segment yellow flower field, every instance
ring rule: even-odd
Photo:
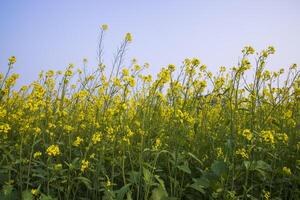
[[[13,73],[14,66],[18,59],[13,56],[8,59],[8,71],[0,75],[0,199],[128,199],[250,199],[298,199],[300,195],[300,78],[297,64],[275,71],[267,71],[266,66],[267,59],[276,52],[274,47],[269,47],[261,52],[257,52],[248,45],[242,51],[242,56],[238,65],[228,69],[222,66],[218,72],[212,73],[198,58],[186,58],[180,66],[170,65],[161,69],[156,78],[144,73],[144,69],[148,68],[148,64],[140,64],[134,59],[128,68],[123,68],[122,62],[126,49],[134,39],[131,34],[127,32],[112,66],[106,66],[99,58],[99,65],[94,71],[86,70],[87,60],[83,69],[76,69],[71,64],[63,71],[54,71],[42,72],[37,80],[29,85],[15,87],[19,75]],[[101,36],[108,29],[108,25],[101,25]],[[254,57],[256,62],[250,62]]]

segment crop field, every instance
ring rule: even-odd
[[[49,200],[71,199],[75,200],[94,199],[144,199],[161,200],[192,199],[299,199],[300,195],[300,75],[299,68],[295,64],[276,71],[269,71],[266,64],[276,50],[271,46],[258,53],[250,46],[243,47],[237,66],[229,68],[222,67],[216,72],[211,72],[198,58],[188,58],[183,61],[181,66],[169,65],[161,69],[156,77],[144,72],[148,64],[140,64],[134,59],[129,67],[123,67],[124,54],[132,41],[131,33],[127,33],[111,65],[102,64],[102,36],[99,45],[99,65],[95,68],[89,68],[87,60],[83,60],[84,67],[76,69],[71,63],[64,71],[53,71],[41,72],[36,81],[24,86],[18,86],[17,80],[20,75],[13,73],[18,59],[13,56],[8,59],[7,71],[0,75],[0,199]],[[106,31],[108,25],[102,25],[100,35]]]

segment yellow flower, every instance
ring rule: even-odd
[[[96,143],[100,142],[101,138],[101,134],[98,132],[97,132],[93,134],[92,137],[92,143],[94,144],[98,144]]]
[[[288,144],[288,139],[289,139],[287,134],[285,133],[281,133],[283,134],[278,134],[277,138],[279,138],[277,139],[281,141],[285,144]]]
[[[285,115],[283,115],[285,119],[287,119],[292,118],[293,112],[291,110],[287,110],[284,114]]]
[[[264,199],[267,200],[269,200],[271,196],[270,192],[268,191],[263,190]]]
[[[49,156],[55,156],[60,154],[60,150],[58,145],[52,145],[48,147],[46,151]]]
[[[132,87],[136,86],[135,85],[135,79],[132,77],[130,77],[128,81],[128,84]]]
[[[168,68],[171,72],[175,71],[176,67],[174,66],[176,65],[170,64],[169,63]]]
[[[138,65],[136,63],[134,66],[134,70],[137,71],[138,71],[142,68]]]
[[[95,157],[95,153],[92,153],[90,156],[91,159],[94,159]]]
[[[217,154],[217,158],[223,158],[224,154],[222,148],[221,147],[217,147],[216,150]]]
[[[85,160],[82,160],[81,163],[81,170],[82,172],[86,171],[86,170],[89,166],[89,161]]]
[[[245,129],[244,131],[243,129],[242,135],[249,141],[251,141],[253,137],[253,135],[249,129]]]
[[[124,76],[128,76],[129,74],[129,70],[125,68],[123,69],[122,70],[122,75]]]
[[[291,176],[292,174],[291,169],[287,167],[283,167],[282,170],[283,174],[287,176]]]
[[[77,136],[75,141],[73,142],[73,146],[78,147],[83,141],[83,139],[78,136]]]
[[[121,86],[121,84],[120,79],[116,78],[113,79],[113,84],[116,86]]]
[[[33,156],[35,160],[36,159],[39,158],[42,154],[42,152],[38,151],[36,152],[35,152]]]
[[[126,33],[125,40],[129,42],[132,42],[132,37],[131,33]]]
[[[160,138],[157,138],[155,141],[154,148],[155,150],[159,149],[160,146],[161,148],[161,142]]]
[[[69,125],[65,125],[64,128],[65,131],[69,133],[73,130],[73,127]]]
[[[1,132],[4,133],[9,133],[7,132],[12,129],[10,127],[9,124],[3,124],[1,125],[0,126],[0,134]]]
[[[112,186],[112,184],[110,180],[108,179],[110,178],[107,178],[106,187],[108,187],[108,188]]]
[[[255,52],[254,48],[250,46],[248,46],[244,47],[244,49],[242,51],[243,53],[248,54],[254,54]]]
[[[105,31],[108,29],[108,25],[106,24],[102,24],[101,27],[102,30]]]
[[[39,190],[37,189],[33,189],[32,188],[31,193],[33,196],[38,196],[39,194]]]
[[[41,133],[41,129],[38,127],[36,127],[32,130],[34,130],[34,133],[36,136],[40,134]]]
[[[191,64],[194,66],[199,66],[200,62],[200,60],[196,58],[194,58],[191,60]]]
[[[250,158],[249,157],[246,150],[243,148],[239,149],[236,151],[236,154],[241,156],[242,158],[246,159]]]
[[[15,63],[16,61],[16,57],[15,56],[11,56],[8,60],[9,61],[9,65],[11,65]]]
[[[261,131],[261,135],[263,139],[263,141],[267,142],[268,143],[274,144],[275,142],[274,137],[274,133],[273,135],[274,131],[270,131],[270,130],[268,131]]]

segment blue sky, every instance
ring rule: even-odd
[[[17,58],[15,72],[21,73],[21,82],[26,83],[35,80],[39,71],[51,69],[64,69],[69,63],[73,63],[79,68],[83,58],[87,58],[91,66],[96,64],[97,42],[100,25],[105,23],[109,25],[109,29],[106,35],[104,44],[105,48],[104,58],[108,67],[112,61],[113,55],[123,38],[126,32],[131,32],[133,36],[133,41],[127,53],[127,62],[133,58],[137,58],[140,63],[149,62],[151,73],[155,74],[161,67],[171,63],[179,66],[185,57],[197,57],[213,71],[221,66],[231,67],[237,63],[242,47],[250,44],[258,51],[272,44],[277,50],[276,54],[271,58],[268,64],[268,69],[277,69],[281,67],[287,67],[294,62],[300,64],[300,1],[296,0],[253,0],[249,1],[239,0],[209,0],[205,1],[197,0],[165,0],[137,1],[129,0],[123,1],[85,0],[28,0],[24,1],[18,0],[0,0],[0,72],[6,67],[8,57],[14,54]]]

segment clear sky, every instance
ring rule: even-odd
[[[135,57],[141,63],[146,62],[150,63],[152,73],[156,73],[161,67],[171,63],[179,65],[185,57],[197,57],[213,71],[221,66],[231,67],[237,63],[242,47],[249,44],[259,51],[269,45],[274,45],[277,51],[268,64],[269,69],[277,69],[281,67],[287,67],[294,62],[300,64],[300,0],[294,0],[205,0],[134,0],[106,0],[11,0],[0,0],[0,72],[6,67],[8,57],[14,54],[17,58],[15,72],[21,73],[21,81],[25,83],[35,80],[39,71],[51,69],[64,69],[69,63],[73,63],[79,68],[83,58],[88,58],[90,66],[96,64],[97,41],[100,25],[105,23],[110,26],[105,38],[105,61],[109,67],[115,52],[126,32],[131,32],[133,36],[133,42],[130,46],[126,57],[128,61]]]

